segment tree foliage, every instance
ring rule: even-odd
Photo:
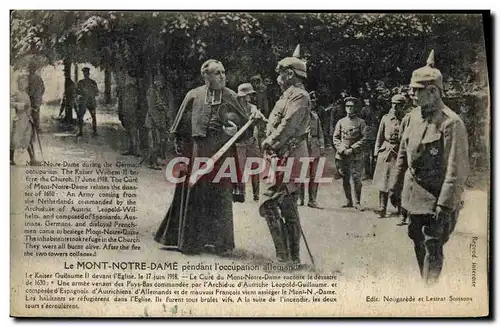
[[[11,16],[11,64],[31,53],[47,58],[50,63],[66,59],[76,62],[88,62],[105,69],[134,71],[138,76],[159,72],[165,75],[179,96],[188,88],[200,82],[199,69],[202,62],[210,58],[216,58],[224,62],[228,73],[229,86],[233,88],[258,73],[275,81],[274,69],[278,60],[291,54],[296,45],[300,43],[309,70],[308,87],[317,91],[323,104],[331,102],[343,91],[353,95],[383,97],[389,96],[393,87],[408,83],[412,70],[424,65],[431,48],[436,51],[436,66],[444,73],[447,96],[482,93],[487,85],[485,51],[481,16],[476,14],[344,13],[267,13],[215,12],[75,11],[12,11]]]

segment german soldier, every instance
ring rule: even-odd
[[[77,113],[79,132],[78,134],[79,136],[83,135],[83,121],[87,108],[92,116],[92,121],[93,135],[96,136],[97,134],[96,107],[96,97],[99,93],[98,89],[97,84],[94,80],[90,78],[90,68],[84,67],[82,70],[85,79],[78,81],[77,88],[77,93],[78,113]]]
[[[139,149],[137,123],[137,95],[136,78],[128,74],[126,78],[125,84],[122,90],[120,105],[118,108],[118,112],[122,125],[126,131],[128,140],[128,148],[126,152],[122,153],[122,155],[126,155],[139,156]]]
[[[296,57],[287,57],[280,61],[276,69],[279,75],[277,81],[284,92],[275,105],[270,115],[266,131],[267,136],[262,145],[262,149],[268,153],[273,153],[281,161],[286,161],[287,157],[298,159],[302,157],[308,157],[307,137],[310,126],[310,97],[303,84],[306,76],[306,63]],[[263,200],[259,208],[260,215],[266,219],[274,244],[278,261],[300,263],[300,238],[301,232],[297,206],[297,199],[296,195],[300,185],[294,182],[300,174],[300,165],[294,165],[289,180],[283,180],[283,176],[278,173],[275,179],[276,183],[270,185],[263,195]]]
[[[160,73],[154,76],[152,84],[148,90],[147,95],[148,110],[145,121],[145,125],[148,130],[148,149],[149,168],[152,169],[157,170],[161,169],[158,162],[158,156],[164,157],[166,135],[168,108],[167,90],[165,88],[165,82],[164,78]]]
[[[405,130],[408,125],[410,116],[411,116],[411,112],[418,109],[418,106],[417,106],[414,98],[407,93],[411,101],[407,102],[407,106],[405,109],[405,114],[401,121],[399,135],[399,139],[400,141]],[[394,204],[400,209],[402,216],[402,218],[398,225],[399,226],[407,225],[408,215],[408,214],[407,210],[401,207],[401,205],[400,198],[396,200],[400,201]]]
[[[367,141],[365,146],[364,165],[364,173],[363,180],[372,179],[374,172],[375,161],[373,150],[375,146],[378,125],[379,121],[373,107],[372,99],[364,99],[365,106],[360,111],[359,117],[365,121],[367,129]]]
[[[265,117],[268,117],[270,112],[269,106],[269,102],[267,92],[267,87],[264,83],[261,76],[260,75],[256,75],[252,77],[251,76],[250,82],[255,91],[255,103],[258,109],[263,113]]]
[[[338,121],[335,128],[333,138],[333,142],[336,149],[336,154],[335,156],[337,169],[343,180],[343,185],[344,191],[347,201],[343,208],[353,207],[352,190],[352,185],[354,189],[354,194],[355,208],[361,211],[365,210],[361,207],[361,195],[362,187],[361,176],[363,168],[363,154],[367,136],[367,131],[365,121],[356,115],[359,99],[352,97],[347,97],[344,99],[347,116]]]
[[[374,153],[377,159],[374,175],[373,183],[379,191],[379,210],[377,212],[380,218],[386,217],[388,198],[389,184],[391,176],[393,175],[399,147],[400,139],[400,125],[406,100],[404,96],[400,94],[396,94],[391,98],[392,107],[389,112],[383,116],[378,131],[374,149]],[[399,211],[399,206],[397,206]]]
[[[68,124],[73,124],[73,109],[76,108],[75,97],[76,87],[75,83],[71,79],[71,70],[64,68],[65,83],[64,92],[59,114],[61,118],[64,112],[64,116],[63,121]]]
[[[319,209],[324,209],[317,204],[318,183],[314,181],[316,176],[316,172],[320,158],[324,155],[325,148],[324,137],[319,117],[317,113],[318,110],[315,92],[311,92],[310,94],[312,110],[311,111],[311,118],[310,129],[308,139],[308,149],[310,157],[314,158],[309,167],[309,173],[308,192],[309,200],[308,205],[309,207]],[[304,205],[305,191],[305,184],[301,184],[300,195],[300,205]]]
[[[27,89],[29,95],[32,108],[32,117],[35,130],[38,132],[40,131],[40,109],[42,101],[43,94],[45,93],[45,86],[43,80],[37,73],[37,69],[35,64],[29,64],[29,78],[28,91]]]
[[[407,234],[413,240],[416,255],[422,278],[428,284],[436,282],[441,272],[443,263],[443,246],[448,240],[455,227],[461,204],[461,198],[469,169],[467,133],[463,122],[460,117],[444,104],[441,97],[443,89],[443,78],[441,72],[434,67],[434,52],[432,51],[426,66],[418,69],[413,72],[410,84],[415,101],[419,107],[411,111],[408,118],[408,123],[403,134],[398,155],[396,177],[391,188],[391,202],[397,202],[401,197],[402,205],[408,212],[410,221]]]
[[[249,129],[249,137],[236,143],[236,147],[241,176],[248,157],[261,157],[259,146],[259,132],[263,127],[258,125],[263,123],[263,121],[259,119],[253,129]],[[238,86],[238,91],[237,96],[240,104],[247,116],[257,115],[260,117],[262,113],[257,113],[258,107],[251,103],[253,101],[252,97],[256,94],[251,83],[245,83]],[[259,201],[259,193],[260,175],[251,175],[252,188],[254,201]],[[244,196],[245,193],[245,186],[244,182],[239,183],[240,191]],[[254,166],[249,168],[255,169],[257,167]]]

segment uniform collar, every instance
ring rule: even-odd
[[[422,108],[420,108],[420,115],[422,119],[423,120],[427,122],[435,122],[439,120],[439,118],[443,115],[443,111],[444,107],[445,106],[436,108],[434,112],[426,115],[425,117],[422,111]]]
[[[293,91],[294,88],[299,88],[305,90],[303,83],[299,82],[289,87],[283,94],[284,97],[286,97],[290,95]]]
[[[396,119],[395,110],[396,109],[391,108],[388,113],[389,114],[387,114],[390,119],[393,120],[391,119]]]

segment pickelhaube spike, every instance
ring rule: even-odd
[[[432,49],[426,62],[427,66],[432,67],[434,68],[435,62],[435,58],[434,49]]]
[[[295,49],[292,55],[293,57],[300,58],[300,44],[298,44]]]
[[[429,85],[434,85],[438,86],[443,91],[443,77],[440,71],[434,67],[435,59],[434,50],[432,50],[427,60],[426,65],[413,71],[412,76],[410,82],[410,87],[415,88],[423,88]]]

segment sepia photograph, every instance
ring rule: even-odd
[[[338,11],[236,11],[10,10],[10,316],[15,317],[289,317],[465,317],[490,316],[491,100],[491,13],[487,11]]]

